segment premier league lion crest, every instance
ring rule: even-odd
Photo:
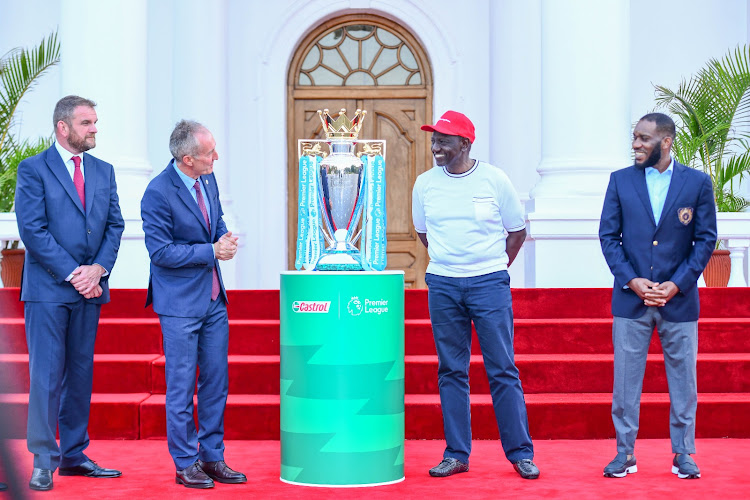
[[[692,220],[693,216],[693,207],[687,207],[683,208],[678,208],[678,219],[682,224],[687,226]]]

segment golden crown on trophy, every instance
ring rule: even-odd
[[[329,114],[329,109],[317,110],[328,139],[340,138],[353,139],[357,138],[365,116],[367,112],[359,109],[356,110],[354,118],[350,120],[346,115],[346,109],[342,108],[339,113],[338,117],[334,120]]]

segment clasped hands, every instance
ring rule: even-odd
[[[644,278],[635,278],[628,282],[628,287],[632,289],[644,302],[645,306],[653,306],[662,307],[678,293],[679,289],[672,281],[666,281],[662,283],[653,282]]]
[[[70,281],[77,291],[87,299],[96,298],[102,296],[102,289],[99,283],[101,278],[106,272],[104,268],[97,263],[92,265],[80,265],[72,272],[73,276]]]
[[[214,243],[214,249],[215,257],[221,260],[229,260],[233,258],[237,252],[238,244],[237,245],[238,237],[232,236],[232,231],[229,231],[222,236],[218,241]]]

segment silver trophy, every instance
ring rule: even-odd
[[[357,110],[353,119],[348,119],[343,108],[335,121],[326,110],[318,111],[327,137],[325,141],[313,140],[299,141],[300,159],[300,183],[299,230],[297,252],[297,268],[314,263],[314,269],[321,271],[355,271],[385,268],[385,212],[384,141],[359,141],[358,136],[366,111]],[[367,244],[378,250],[376,257],[362,257]],[[316,241],[321,233],[327,245],[324,251],[316,249]],[[382,242],[372,235],[372,227],[368,228],[369,220],[374,221],[377,229],[376,237],[382,236]],[[366,215],[361,228],[359,223],[362,212],[376,214],[370,217]],[[355,245],[363,233],[362,252]],[[323,144],[327,144],[329,152],[323,152]],[[357,152],[358,144],[363,151]],[[366,154],[366,162],[361,159]]]

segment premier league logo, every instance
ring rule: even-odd
[[[354,296],[350,300],[347,306],[348,312],[353,316],[359,316],[363,311],[363,305],[361,301],[360,301],[358,297]]]

